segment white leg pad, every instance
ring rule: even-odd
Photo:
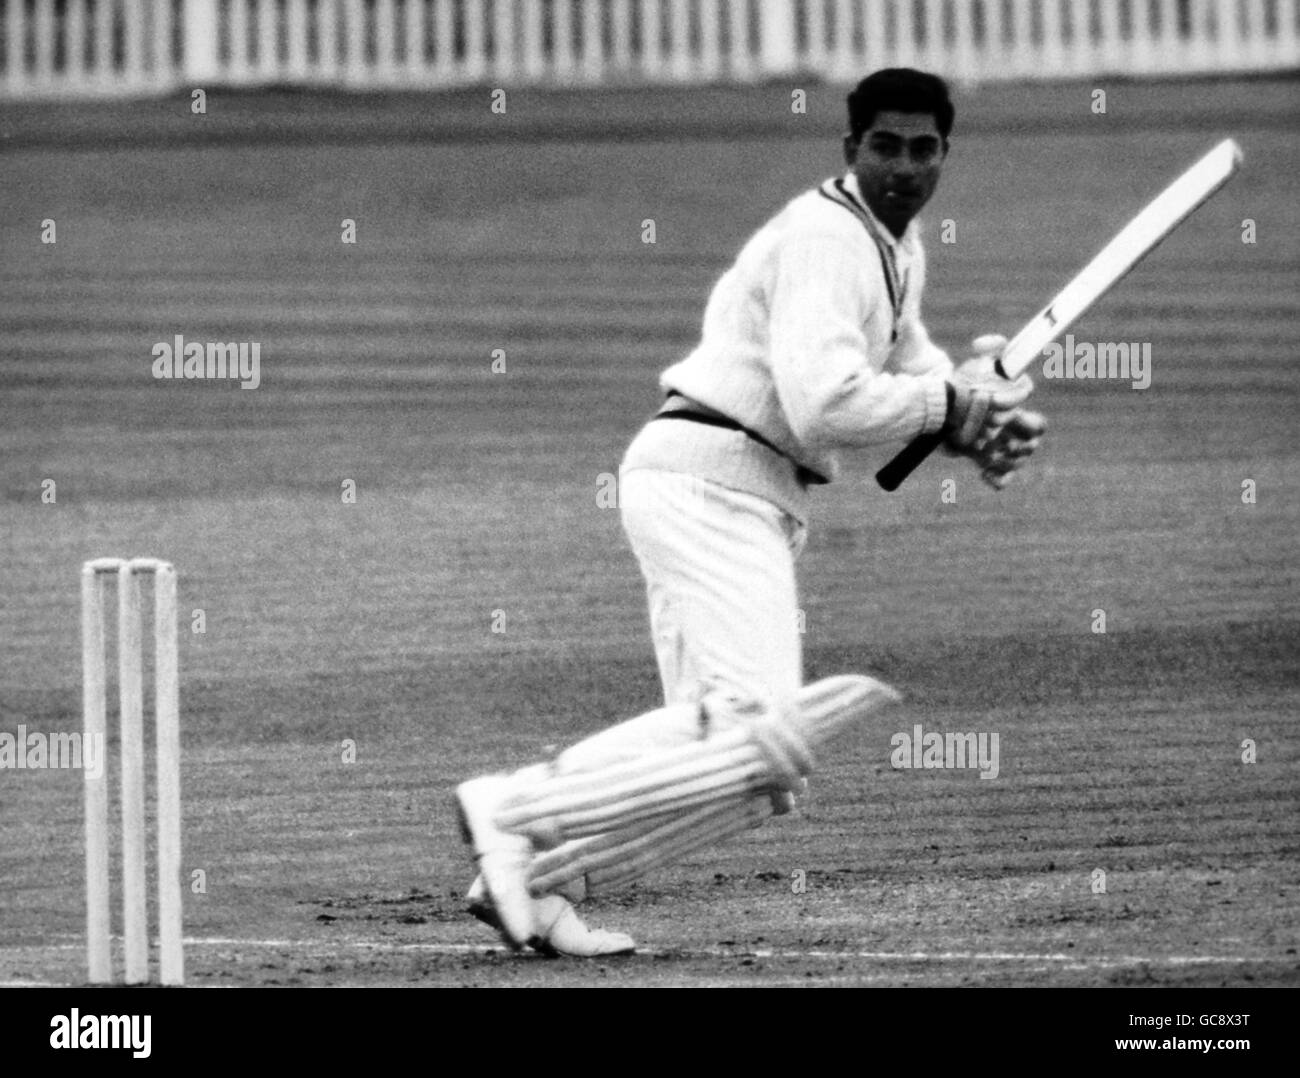
[[[547,849],[574,839],[616,831],[697,807],[739,800],[774,787],[789,788],[793,779],[767,749],[751,724],[745,722],[709,733],[706,739],[591,771],[554,773],[543,779],[520,783],[502,802],[494,823],[503,830],[528,835],[538,845]],[[788,723],[778,731],[790,745],[814,749],[877,708],[898,699],[896,691],[868,677],[845,675],[822,680],[800,690],[796,707],[789,716],[763,715],[758,721],[769,724]],[[811,751],[797,753],[799,775],[811,771]]]
[[[743,797],[701,807],[613,832],[574,841],[538,856],[530,866],[528,883],[534,896],[557,891],[571,895],[574,882],[581,881],[584,894],[600,893],[615,889],[703,848],[759,825],[774,812],[769,797]]]
[[[887,684],[863,675],[834,675],[805,686],[797,693],[798,709],[795,720],[805,741],[815,749],[827,744],[841,733],[879,709],[901,700],[901,694]]]
[[[756,792],[771,782],[768,762],[746,729],[733,729],[682,747],[652,754],[644,759],[585,773],[558,775],[525,788],[505,799],[496,816],[496,825],[507,831],[529,835],[540,846],[623,828],[686,809]]]

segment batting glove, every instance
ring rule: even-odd
[[[999,433],[1014,412],[1030,395],[1034,386],[1026,374],[1010,381],[997,373],[996,361],[1007,342],[1001,335],[987,335],[974,340],[973,346],[977,354],[958,367],[949,380],[949,403],[945,426],[947,446],[954,451],[976,457],[997,439]]]
[[[1038,447],[1046,428],[1046,420],[1041,414],[1018,407],[1010,416],[997,435],[974,459],[982,467],[981,476],[992,487],[999,490],[1003,489],[1015,471],[1021,467]]]

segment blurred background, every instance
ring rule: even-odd
[[[446,88],[507,80],[513,85],[576,85],[744,83],[801,75],[848,81],[880,66],[916,66],[940,71],[957,82],[1056,79],[1105,74],[1133,76],[1271,71],[1294,68],[1300,59],[1299,13],[1292,0],[675,0],[3,0],[3,93],[10,98],[160,94],[186,86],[308,85],[357,89]]]

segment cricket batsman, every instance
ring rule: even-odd
[[[804,685],[794,563],[805,542],[811,491],[835,480],[842,449],[879,446],[886,453],[917,436],[942,430],[948,452],[970,458],[988,483],[999,490],[1039,445],[1045,421],[1022,407],[1033,387],[1027,377],[1007,381],[993,370],[1006,338],[982,335],[959,367],[931,341],[919,317],[926,265],[916,217],[937,188],[955,113],[943,80],[911,69],[887,69],[868,76],[849,94],[844,173],[795,198],[750,239],[711,292],[698,347],[662,373],[663,406],[632,441],[620,468],[622,523],[646,579],[652,637],[664,691],[663,706],[592,736],[540,765],[465,781],[455,793],[464,840],[472,847],[479,873],[468,894],[469,911],[496,929],[508,944],[560,955],[592,956],[631,952],[631,937],[586,926],[573,908],[588,895],[614,888],[792,808],[827,741],[898,697],[891,688],[869,677],[845,674]]]

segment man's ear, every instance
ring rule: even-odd
[[[854,164],[861,138],[849,132],[844,135],[843,140],[843,150],[846,164],[851,166]]]

